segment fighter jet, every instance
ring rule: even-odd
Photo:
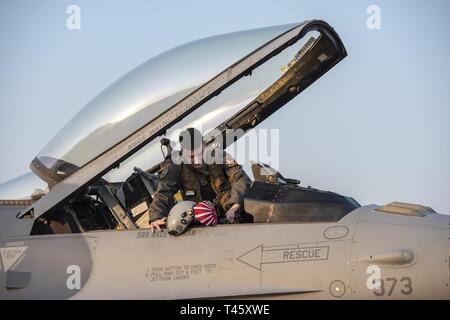
[[[376,299],[450,299],[450,217],[425,206],[395,202],[384,205],[361,205],[351,197],[302,186],[299,180],[285,177],[267,164],[255,162],[252,166],[254,180],[244,200],[244,210],[254,218],[252,223],[194,226],[180,236],[170,236],[166,230],[154,233],[139,221],[145,216],[158,182],[159,172],[178,130],[193,126],[213,129],[203,137],[206,144],[219,149],[228,148],[271,115],[290,101],[346,57],[346,50],[337,33],[324,21],[312,20],[304,22],[237,32],[206,38],[176,47],[149,60],[131,71],[98,95],[75,116],[43,149],[31,162],[32,173],[0,186],[0,299],[174,299],[197,298]],[[217,142],[217,137],[230,137],[238,129],[242,134]]]

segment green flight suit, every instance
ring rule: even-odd
[[[208,200],[216,203],[219,212],[219,218],[234,204],[240,204],[243,209],[243,197],[249,188],[251,181],[240,165],[230,156],[224,152],[223,159],[223,163],[204,164],[202,168],[197,168],[188,164],[175,164],[171,162],[166,163],[160,172],[158,188],[153,197],[153,201],[150,206],[149,211],[149,221],[151,222],[167,216],[170,210],[175,203],[174,196],[180,190],[184,199],[189,200],[198,201]]]

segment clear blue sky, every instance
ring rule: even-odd
[[[265,128],[281,128],[281,171],[285,176],[301,179],[303,184],[352,196],[362,204],[373,203],[383,204],[395,200],[429,205],[441,212],[450,213],[450,44],[448,15],[450,8],[450,1],[363,1],[261,1],[125,1],[97,0],[48,1],[0,0],[0,183],[27,172],[30,161],[67,121],[93,97],[122,75],[154,55],[185,42],[212,35],[246,29],[301,21],[313,18],[326,20],[337,30],[346,46],[349,56],[315,84],[264,123]],[[81,30],[66,29],[67,8],[71,3],[81,7]],[[366,8],[373,3],[381,8],[381,30],[368,30]]]

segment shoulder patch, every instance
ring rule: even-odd
[[[159,174],[159,179],[161,179],[161,180],[165,178],[167,175],[168,171],[169,171],[167,167],[163,167]]]

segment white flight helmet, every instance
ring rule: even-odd
[[[194,219],[194,212],[193,208],[196,204],[196,202],[190,201],[183,201],[178,203],[171,209],[167,218],[166,225],[168,229],[170,235],[178,236],[186,232],[190,224]]]

